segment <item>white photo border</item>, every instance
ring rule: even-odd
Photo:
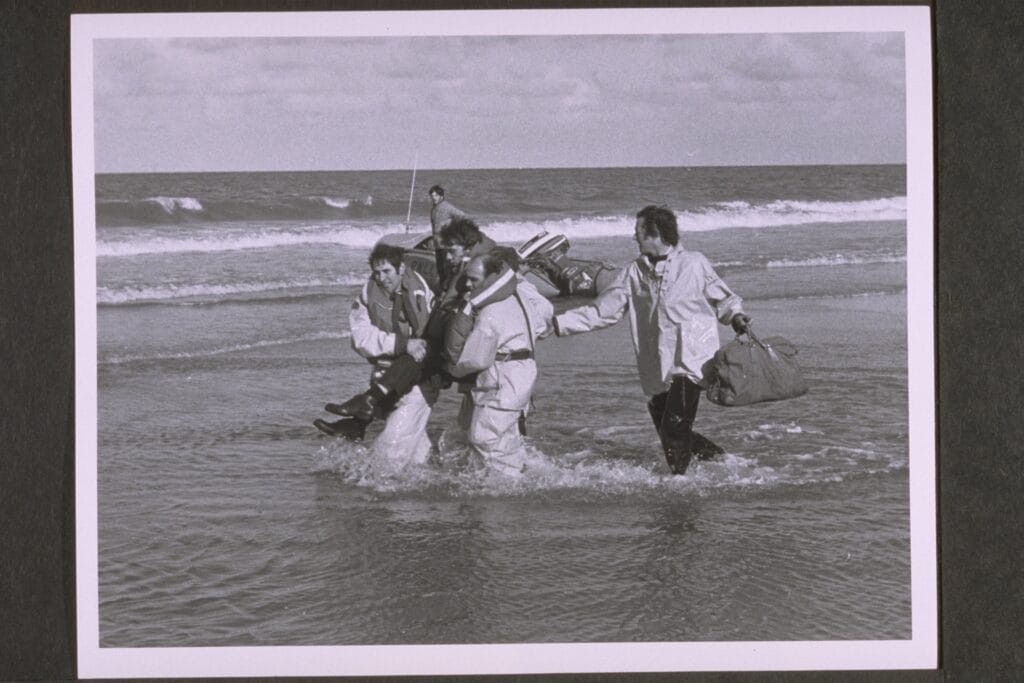
[[[785,8],[427,11],[77,15],[71,17],[71,105],[75,271],[76,457],[76,567],[78,676],[84,678],[234,676],[423,675],[702,671],[936,669],[938,652],[938,590],[937,583],[932,63],[930,9],[924,5],[881,7],[789,7]],[[93,40],[107,38],[488,35],[604,35],[715,33],[805,33],[810,32],[902,32],[906,49],[907,299],[912,632],[910,640],[675,643],[617,643],[437,645],[103,648],[99,646],[97,438],[97,376]]]

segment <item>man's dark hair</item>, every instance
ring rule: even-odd
[[[636,218],[640,220],[644,234],[648,236],[659,236],[666,243],[672,246],[676,246],[679,240],[677,219],[674,213],[666,206],[648,205],[636,214]]]
[[[464,217],[455,217],[441,230],[440,237],[443,244],[450,245],[456,244],[468,249],[474,246],[482,240],[483,236],[477,224],[471,219]]]
[[[371,268],[377,263],[385,261],[393,265],[397,271],[402,263],[404,252],[403,248],[383,243],[377,243],[371,251],[368,261]]]
[[[495,247],[482,257],[485,277],[500,272],[503,266],[507,266],[514,271],[518,270],[521,259],[518,253],[514,248],[501,246]]]
[[[428,194],[436,193],[442,197],[446,196],[444,188],[439,185],[434,185],[428,190]]]

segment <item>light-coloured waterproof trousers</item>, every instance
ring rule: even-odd
[[[437,398],[437,392],[430,389],[423,390],[420,386],[416,386],[399,400],[394,410],[388,415],[384,428],[375,440],[372,449],[378,457],[385,458],[393,464],[400,466],[411,463],[425,464],[430,456],[431,444],[426,429],[432,406]]]
[[[516,475],[522,473],[526,458],[525,444],[519,431],[518,422],[521,412],[474,405],[470,395],[465,395],[459,414],[459,427],[464,431],[470,447],[483,461],[486,466],[506,474]]]

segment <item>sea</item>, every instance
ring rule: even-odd
[[[315,172],[104,174],[96,175],[99,622],[101,647],[828,640],[909,639],[911,635],[907,364],[907,218],[905,165],[854,166],[437,170]],[[542,230],[567,236],[571,256],[624,265],[638,255],[632,236],[636,211],[648,204],[665,204],[678,214],[683,247],[702,252],[741,298],[759,337],[783,336],[794,344],[810,390],[801,398],[729,409],[702,401],[694,428],[726,450],[680,477],[668,472],[641,391],[626,322],[587,335],[538,341],[539,374],[527,436],[530,458],[523,476],[411,463],[372,448],[373,427],[363,445],[326,436],[311,426],[326,402],[342,400],[366,388],[370,366],[350,348],[347,313],[368,273],[368,251],[386,233],[429,231],[428,187],[436,183],[497,242],[516,246]],[[436,443],[455,419],[459,397],[450,389],[437,401],[428,430]],[[556,298],[557,311],[588,302]]]

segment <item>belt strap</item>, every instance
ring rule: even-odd
[[[516,361],[533,359],[534,357],[533,351],[529,349],[522,349],[509,352],[496,354],[495,359],[498,362]]]

